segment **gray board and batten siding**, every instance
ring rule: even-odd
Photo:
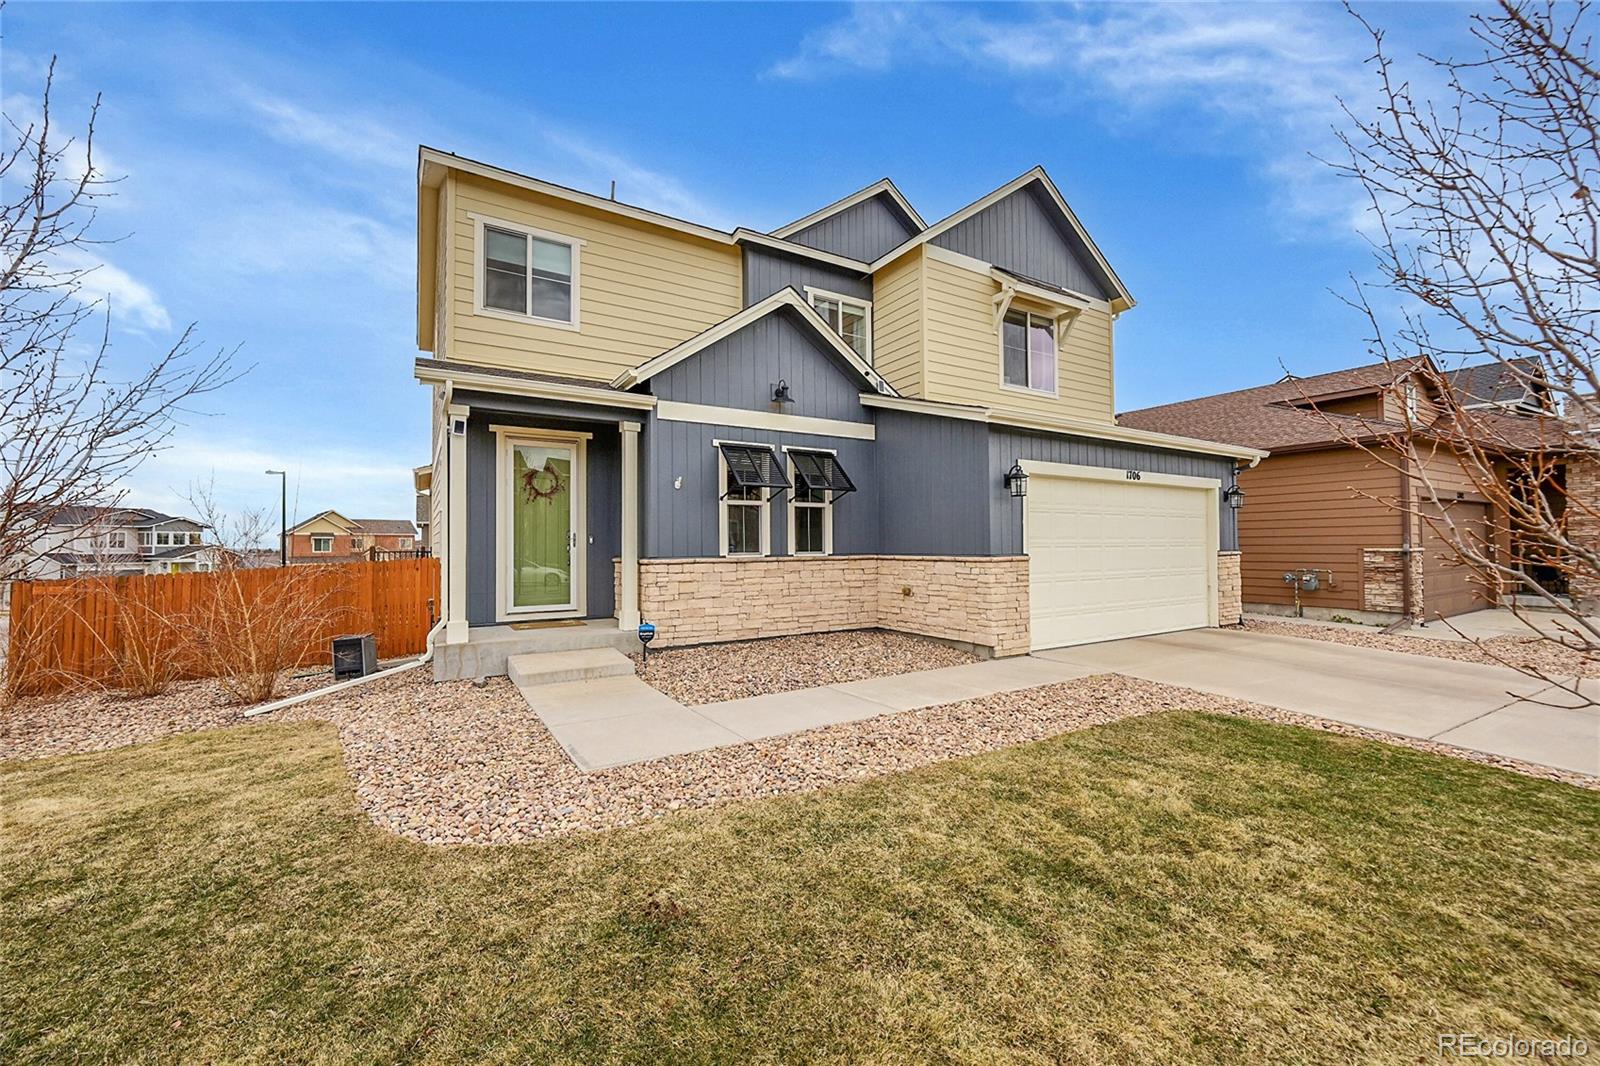
[[[586,618],[604,618],[614,615],[613,559],[620,554],[620,420],[641,421],[639,412],[627,409],[604,409],[458,389],[453,399],[471,407],[467,431],[467,618],[471,626],[497,623],[495,585],[500,533],[497,518],[497,438],[490,425],[526,426],[531,429],[560,430],[593,434],[586,446],[585,520],[586,524]]]
[[[1038,182],[1032,182],[932,239],[935,245],[1061,288],[1108,300],[1113,292],[1083,241],[1060,216],[1059,211]]]
[[[834,551],[837,555],[878,552],[877,452],[873,441],[822,434],[783,432],[717,424],[663,420],[652,410],[641,441],[643,535],[640,554],[647,558],[715,557],[720,551],[718,457],[713,440],[730,440],[782,446],[832,449],[859,489],[835,501]],[[650,378],[646,386],[659,400],[765,412],[779,412],[771,397],[774,383],[786,381],[794,402],[783,405],[780,414],[870,424],[873,413],[861,404],[860,395],[872,386],[821,340],[794,309],[780,308]],[[787,554],[787,493],[770,507],[772,552]]]
[[[1229,457],[1166,450],[1091,438],[1056,435],[994,426],[989,436],[990,555],[1020,554],[1023,550],[1022,501],[1012,498],[1003,482],[1004,474],[1018,459],[1217,479],[1222,491],[1235,484],[1235,460]],[[1238,543],[1236,511],[1219,497],[1219,550],[1237,550]]]
[[[920,230],[915,222],[905,216],[887,195],[878,194],[827,217],[791,235],[786,239],[799,244],[862,261],[870,262],[914,236]]]
[[[743,248],[744,306],[749,306],[789,286],[805,297],[808,286],[868,301],[872,299],[873,289],[871,276],[802,257],[778,252],[747,243]]]
[[[649,390],[660,400],[869,423],[872,415],[860,403],[860,393],[873,386],[821,339],[795,309],[783,306],[657,374],[647,382]],[[779,408],[772,401],[774,385],[781,380],[788,384],[793,401]]]

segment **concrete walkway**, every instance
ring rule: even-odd
[[[580,768],[590,770],[656,759],[903,711],[1074,679],[1097,671],[1071,664],[1028,657],[1004,659],[689,707],[682,705],[632,675],[525,687],[520,690],[560,745]]]
[[[1432,740],[1568,770],[1600,775],[1600,709],[1572,707],[1573,697],[1509,669],[1310,639],[1234,631],[1197,630],[1037,653],[1037,657],[1092,673],[1112,672],[1203,691],[1416,738]],[[1552,708],[1533,701],[1563,704]]]
[[[1508,609],[1494,608],[1451,617],[1448,621],[1436,619],[1424,625],[1416,625],[1393,631],[1393,636],[1425,640],[1456,641],[1488,640],[1506,636],[1530,638],[1540,634],[1558,635],[1563,631],[1561,627],[1570,625],[1565,616],[1549,611],[1525,611],[1522,619]],[[1384,627],[1259,613],[1246,612],[1244,616],[1247,620],[1284,623],[1319,628],[1362,631],[1372,633],[1381,632]]]

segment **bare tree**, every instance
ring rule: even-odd
[[[91,234],[99,200],[110,194],[112,182],[94,165],[94,138],[99,99],[92,105],[82,138],[60,136],[51,109],[53,59],[36,120],[23,121],[7,113],[0,150],[0,582],[20,574],[42,534],[84,505],[115,505],[122,500],[121,482],[169,440],[192,401],[235,379],[230,354],[198,355],[192,324],[161,357],[127,375],[119,374],[111,360],[109,301],[88,300],[86,287],[97,264],[93,249],[102,243]]]
[[[1368,318],[1374,354],[1432,385],[1429,404],[1401,404],[1403,426],[1351,440],[1412,481],[1414,494],[1392,501],[1433,530],[1488,592],[1554,610],[1529,630],[1573,653],[1552,655],[1559,669],[1518,668],[1575,692],[1567,667],[1600,654],[1600,628],[1588,613],[1600,586],[1600,461],[1596,318],[1600,309],[1600,125],[1594,106],[1600,82],[1592,55],[1590,6],[1501,2],[1495,11],[1470,17],[1478,54],[1463,60],[1423,58],[1438,87],[1429,98],[1400,76],[1382,30],[1361,19],[1375,43],[1371,64],[1380,90],[1374,115],[1345,104],[1350,126],[1341,135],[1348,158],[1333,164],[1363,187],[1375,229],[1371,239],[1379,280],[1371,288],[1358,284],[1351,301]],[[1501,381],[1542,401],[1542,408],[1496,406],[1462,390],[1449,372],[1466,364],[1493,364]],[[1447,506],[1464,480],[1499,515],[1500,535],[1487,540],[1453,521]]]

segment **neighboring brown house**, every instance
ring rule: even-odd
[[[1405,613],[1426,620],[1493,606],[1499,595],[1480,586],[1422,516],[1439,513],[1439,505],[1426,502],[1431,482],[1457,527],[1515,559],[1521,547],[1449,449],[1435,443],[1408,477],[1356,444],[1360,442],[1397,461],[1397,454],[1377,445],[1405,429],[1408,406],[1414,426],[1440,426],[1438,381],[1446,381],[1479,425],[1489,425],[1506,450],[1539,447],[1557,428],[1547,396],[1498,364],[1441,375],[1421,359],[1375,364],[1309,377],[1288,377],[1268,385],[1120,414],[1121,425],[1268,449],[1271,456],[1238,477],[1247,500],[1238,517],[1244,609],[1289,614],[1298,600],[1308,617],[1350,616],[1370,620],[1393,620]],[[1526,558],[1522,567],[1549,587],[1560,581],[1555,569]],[[1560,496],[1560,470],[1546,491]]]
[[[421,547],[416,527],[407,519],[352,519],[332,510],[320,513],[288,530],[288,557],[291,564],[361,561],[390,552],[417,552]]]

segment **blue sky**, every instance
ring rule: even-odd
[[[1337,5],[846,6],[824,5],[10,5],[4,9],[0,70],[7,116],[27,118],[51,54],[58,54],[57,121],[76,127],[96,91],[103,93],[98,163],[123,181],[100,215],[100,234],[125,238],[107,247],[91,288],[111,296],[116,357],[145,360],[191,321],[208,348],[235,348],[251,373],[211,401],[129,485],[134,503],[181,509],[188,485],[209,478],[227,508],[277,505],[267,466],[290,469],[292,505],[302,517],[331,506],[366,518],[409,514],[409,468],[427,459],[427,396],[413,380],[415,146],[421,142],[599,193],[615,178],[620,199],[718,226],[770,229],[887,174],[930,221],[1043,163],[1140,303],[1117,326],[1117,403],[1124,410],[1366,360],[1363,323],[1334,296],[1368,268],[1357,192],[1311,157],[1331,153],[1338,97],[1370,107],[1369,42]],[[1362,6],[1405,52],[1463,52],[1468,6]]]

